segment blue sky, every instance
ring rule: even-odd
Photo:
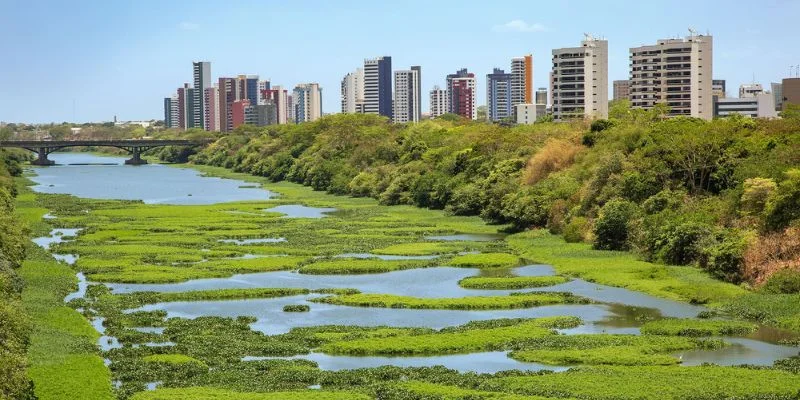
[[[465,66],[477,75],[480,104],[485,103],[485,75],[495,67],[508,69],[511,57],[534,53],[536,86],[547,86],[551,48],[577,46],[586,31],[609,39],[609,81],[628,78],[628,47],[654,43],[658,38],[685,36],[689,27],[714,35],[714,78],[728,80],[728,94],[735,94],[739,84],[755,80],[766,85],[789,75],[789,65],[800,65],[800,44],[795,33],[800,0],[669,1],[670,7],[651,1],[508,0],[504,1],[347,1],[307,0],[303,1],[251,0],[209,1],[118,0],[0,0],[0,121],[14,122],[91,121],[150,119],[163,117],[162,100],[184,82],[190,82],[192,60],[211,60],[213,77],[253,73],[290,88],[301,82],[319,82],[323,88],[324,112],[339,112],[340,77],[362,64],[364,58],[391,54],[395,70],[422,65],[424,110],[428,111],[427,93],[434,84],[443,85],[445,75]]]

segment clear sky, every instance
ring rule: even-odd
[[[290,1],[266,0],[193,1],[137,0],[0,0],[0,122],[107,121],[117,115],[120,120],[163,119],[163,100],[184,82],[192,82],[192,60],[211,60],[213,77],[253,73],[290,88],[301,82],[319,82],[323,88],[323,112],[338,112],[341,76],[361,65],[364,58],[391,55],[394,69],[406,69],[411,65],[422,65],[424,112],[428,110],[427,94],[433,85],[443,85],[445,75],[465,66],[478,77],[479,102],[485,104],[485,76],[494,66],[508,70],[511,57],[534,53],[535,85],[546,87],[552,48],[578,46],[585,31],[609,39],[609,81],[628,78],[628,47],[654,43],[657,39],[688,35],[687,27],[714,35],[714,78],[727,80],[729,96],[737,94],[739,84],[755,80],[765,85],[788,76],[790,65],[800,65],[800,42],[796,34],[800,7],[799,0],[674,0],[667,2],[643,1],[524,0],[482,1],[405,0],[401,1],[312,0]]]

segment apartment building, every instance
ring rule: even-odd
[[[596,39],[587,34],[580,47],[561,48],[552,50],[552,62],[553,66],[551,77],[552,111],[555,120],[563,120],[573,118],[607,118],[608,114],[608,44],[606,40]]]

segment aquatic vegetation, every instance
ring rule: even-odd
[[[477,244],[473,242],[417,242],[415,243],[404,243],[393,245],[386,247],[372,250],[373,254],[392,255],[418,256],[429,255],[435,255],[455,253],[461,251],[471,251]]]
[[[180,364],[197,364],[206,368],[207,368],[203,362],[194,358],[181,354],[154,354],[142,358],[142,361],[152,363]]]
[[[438,384],[422,381],[409,381],[403,382],[383,388],[379,392],[380,398],[393,399],[426,399],[453,400],[472,399],[481,400],[485,399],[498,400],[538,400],[547,399],[546,397],[534,396],[527,396],[462,388],[462,387]]]
[[[460,267],[493,268],[506,268],[519,265],[520,261],[519,257],[511,254],[503,253],[481,253],[479,254],[467,254],[454,257],[448,264],[451,266]]]
[[[562,373],[537,376],[511,377],[491,379],[479,388],[484,390],[510,392],[525,395],[572,397],[584,399],[621,399],[652,400],[671,399],[770,398],[791,399],[800,392],[800,381],[794,375],[784,371],[761,369],[709,366],[691,367],[669,366],[599,366],[576,368]]]
[[[666,318],[645,323],[640,329],[642,334],[649,335],[690,336],[710,336],[733,335],[745,335],[753,332],[757,329],[757,325],[748,322],[725,320],[707,320]]]
[[[462,287],[470,289],[500,289],[512,290],[552,286],[563,283],[568,282],[568,278],[560,276],[531,276],[529,277],[469,277],[461,280],[458,284]]]
[[[721,309],[728,314],[734,317],[772,325],[782,328],[791,330],[795,332],[800,332],[800,298],[800,294],[748,294],[730,300],[722,305]]]
[[[593,250],[589,244],[581,243],[567,243],[562,239],[543,230],[539,230],[510,235],[506,240],[511,248],[527,259],[540,263],[553,265],[558,274],[582,278],[587,281],[639,291],[660,297],[699,304],[718,305],[723,302],[734,299],[745,294],[745,290],[738,286],[713,279],[705,272],[697,268],[684,266],[668,266],[639,260],[634,254],[626,252]]]
[[[135,395],[131,400],[370,400],[369,396],[355,392],[335,392],[311,390],[287,392],[255,393],[249,393],[213,388],[195,387],[193,388],[161,389],[150,392],[143,392]]]
[[[498,326],[492,327],[489,322],[476,326],[466,326],[462,329],[445,330],[434,333],[411,335],[401,335],[384,338],[372,338],[337,341],[323,345],[320,349],[325,353],[334,354],[365,355],[386,355],[443,354],[464,353],[481,351],[504,350],[518,342],[555,334],[554,328],[564,328],[577,326],[581,321],[574,317],[554,317],[520,321],[514,324],[508,325],[495,321]]]
[[[391,308],[430,309],[477,310],[527,308],[556,304],[575,303],[583,301],[581,298],[564,293],[519,293],[508,296],[480,296],[456,298],[418,298],[403,296],[380,294],[361,294],[357,294],[317,298],[310,300],[315,302],[349,306]]]
[[[409,269],[426,267],[435,265],[436,260],[388,260],[345,258],[338,258],[327,260],[317,260],[300,268],[299,272],[306,274],[358,274],[381,273]]]
[[[287,305],[283,307],[283,311],[286,312],[306,312],[310,311],[310,307],[311,306],[307,305],[297,304],[299,305]]]

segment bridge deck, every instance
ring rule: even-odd
[[[182,140],[178,139],[170,140],[166,140],[150,139],[146,140],[130,139],[123,139],[121,140],[16,140],[0,141],[0,147],[35,148],[51,148],[64,147],[87,146],[135,147],[153,147],[168,146],[172,145],[176,146],[199,145],[210,143],[212,140],[202,139],[204,140]]]

